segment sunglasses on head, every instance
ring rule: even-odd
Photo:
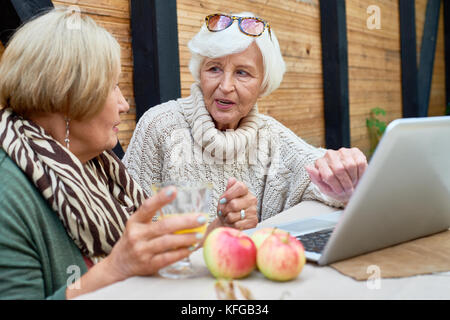
[[[242,17],[232,16],[224,14],[213,14],[209,15],[205,18],[207,29],[212,32],[218,32],[226,29],[232,25],[235,20],[237,20],[240,31],[248,36],[257,37],[263,34],[265,28],[267,28],[271,39],[271,31],[269,23],[259,18],[255,17]]]

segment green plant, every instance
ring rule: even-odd
[[[369,118],[366,119],[366,125],[369,131],[370,145],[370,156],[372,155],[376,148],[387,126],[386,122],[382,121],[378,118],[381,115],[386,117],[386,111],[379,107],[371,109]]]

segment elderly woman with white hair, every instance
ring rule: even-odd
[[[332,206],[344,207],[367,166],[367,161],[361,150],[343,148],[338,151],[317,148],[308,144],[272,117],[258,113],[257,98],[268,95],[279,87],[285,71],[285,66],[276,36],[268,23],[248,12],[235,15],[215,14],[207,16],[204,24],[188,45],[192,55],[189,67],[196,82],[191,87],[191,96],[156,106],[148,110],[139,121],[123,160],[129,172],[145,190],[150,192],[152,184],[159,182],[186,180],[213,183],[214,191],[210,206],[211,227],[228,226],[243,229],[255,227],[258,222],[275,215],[305,200],[318,200]]]

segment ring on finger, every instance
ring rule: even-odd
[[[240,216],[241,220],[245,219],[245,211],[243,208],[240,212]]]

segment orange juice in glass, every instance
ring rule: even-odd
[[[153,194],[155,194],[165,187],[172,185],[177,188],[176,198],[170,203],[163,207],[158,213],[158,220],[167,219],[186,214],[199,213],[205,216],[207,222],[208,219],[209,206],[211,205],[211,200],[212,184],[208,183],[188,182],[179,182],[167,181],[169,182],[160,183],[152,185]],[[196,273],[188,257],[173,264],[159,270],[159,274],[164,277],[175,279],[186,278],[194,276]],[[207,227],[207,223],[201,225],[201,226],[189,229],[185,229],[176,231],[175,234],[195,233],[205,234]]]
[[[195,233],[200,233],[204,235],[207,229],[208,224],[206,223],[202,225],[194,228],[188,229],[179,230],[174,233],[176,234]],[[173,213],[174,214],[170,213],[168,214],[159,215],[157,220],[160,220],[178,216],[182,215],[183,214]],[[199,213],[205,217],[206,221],[208,221],[209,217],[210,216],[206,213]],[[185,213],[188,214],[194,214],[197,212],[188,212],[190,213]]]

